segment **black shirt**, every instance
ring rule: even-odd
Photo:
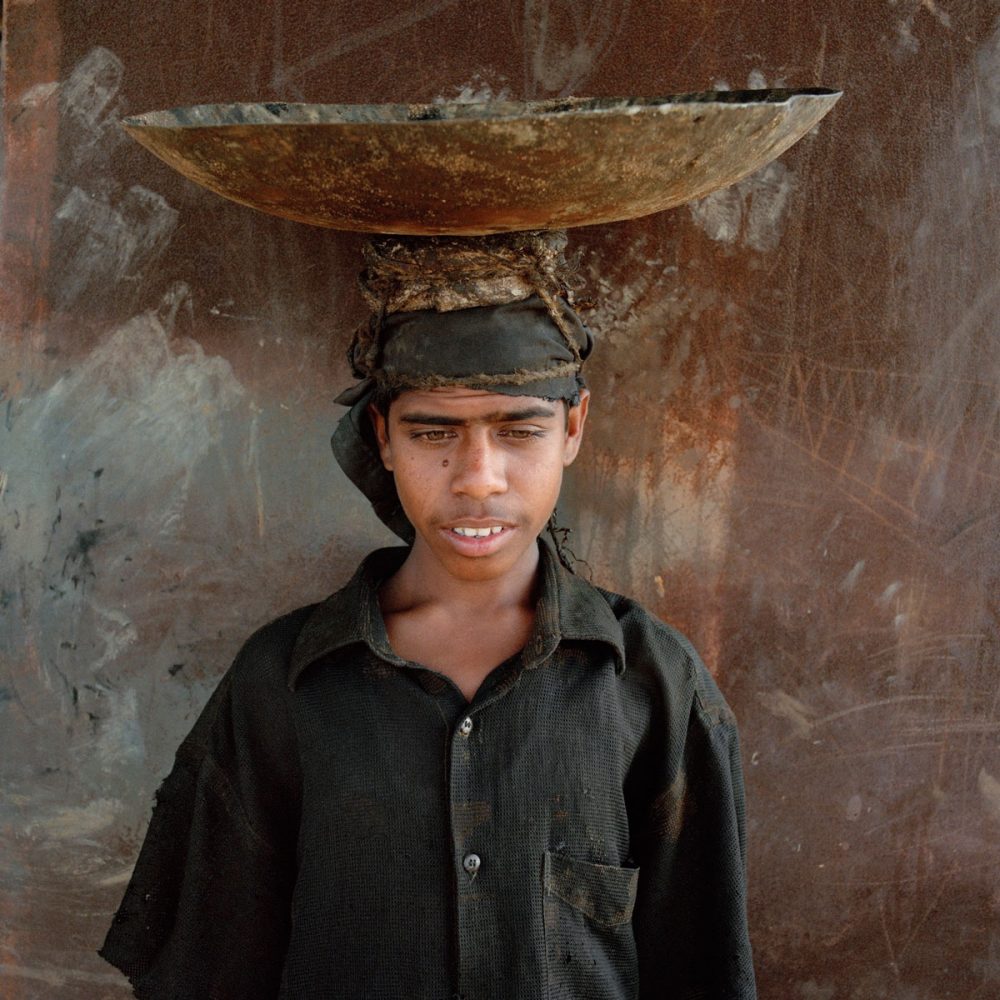
[[[349,584],[324,602],[279,618],[249,639],[178,752],[174,769],[162,785],[134,875],[100,954],[130,976],[138,998],[448,1000],[570,1000],[645,998],[747,1000],[756,996],[745,914],[744,800],[735,719],[688,641],[633,602],[592,586],[564,569],[543,543],[534,634],[521,652],[492,671],[469,703],[450,680],[392,652],[378,605],[376,588],[399,567],[407,549],[380,550],[367,558]]]

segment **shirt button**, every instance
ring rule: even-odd
[[[469,717],[465,717],[459,725],[459,733],[464,736],[469,736],[473,729],[473,720]]]
[[[469,853],[463,860],[463,867],[469,875],[475,875],[481,867],[481,859],[476,853]]]

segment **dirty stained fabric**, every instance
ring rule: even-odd
[[[346,587],[321,604],[301,609],[264,627],[248,641],[183,744],[161,789],[135,872],[100,954],[128,975],[140,1000],[248,1000],[352,998],[446,1000],[625,1000],[629,998],[751,1000],[755,993],[745,914],[744,796],[733,715],[687,640],[627,599],[593,587],[565,570],[542,543],[536,624],[524,650],[492,671],[470,704],[446,677],[397,656],[389,646],[377,599],[378,584],[399,568],[406,548],[373,552]]]

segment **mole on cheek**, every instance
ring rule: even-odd
[[[449,459],[445,459],[441,462],[443,467],[448,467],[449,463]]]

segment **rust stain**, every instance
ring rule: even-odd
[[[689,812],[688,783],[685,769],[681,768],[668,788],[657,797],[653,804],[652,813],[653,829],[657,835],[671,841],[676,841],[679,837]]]
[[[454,835],[460,841],[469,837],[477,828],[491,819],[492,813],[492,804],[487,801],[473,801],[454,804],[452,812],[452,822]]]
[[[3,333],[16,345],[27,335],[29,348],[40,348],[43,336],[41,326],[49,310],[42,293],[49,257],[49,238],[58,135],[58,104],[57,93],[62,35],[56,0],[6,3],[3,18],[3,125],[5,136],[5,158],[0,240],[0,314]]]

